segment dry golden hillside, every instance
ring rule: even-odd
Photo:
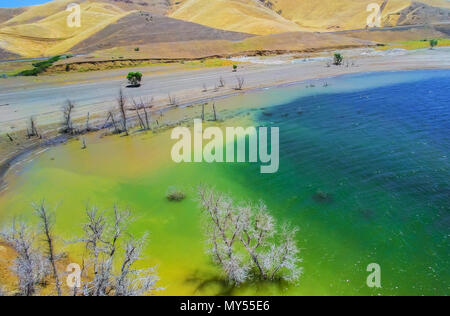
[[[299,25],[312,30],[324,31],[329,30],[358,29],[366,27],[367,18],[370,13],[366,11],[369,3],[378,3],[381,7],[383,0],[287,0],[273,0],[275,10],[280,10],[281,14],[286,18],[293,21]],[[394,13],[407,7],[411,4],[409,0],[390,0],[383,11],[383,17],[390,13]]]
[[[13,9],[5,8],[0,8],[0,25],[5,22],[22,13],[27,9],[25,8],[11,8]]]
[[[258,0],[181,0],[179,5],[174,6],[170,14],[171,17],[197,23],[216,28],[227,30],[261,35],[300,31],[303,29],[300,26],[284,18],[269,8],[265,6]]]
[[[135,51],[135,45],[110,48],[100,49],[90,54],[59,61],[55,64],[58,70],[65,71],[67,64],[75,65],[73,69],[81,68],[88,69],[96,68],[103,61],[110,61],[103,63],[103,67],[112,67],[132,65],[146,59],[155,59],[159,60],[170,59],[197,59],[211,57],[224,57],[245,55],[269,55],[273,54],[303,52],[307,53],[321,51],[329,49],[339,49],[365,47],[376,43],[335,33],[296,32],[249,37],[239,41],[223,40],[196,40],[172,42],[155,42],[151,41],[143,45],[139,45],[140,51]]]
[[[206,25],[213,27],[256,34],[272,34],[295,30],[326,31],[361,29],[366,27],[368,15],[367,6],[372,3],[377,3],[383,7],[382,20],[385,26],[405,25],[443,21],[448,20],[448,11],[441,11],[422,6],[421,3],[442,8],[450,8],[450,1],[444,0],[419,0],[419,2],[411,0],[382,0],[181,0],[171,10],[171,16],[177,18]],[[291,24],[295,23],[297,27]]]
[[[416,24],[430,22],[435,22],[439,19],[444,22],[447,16],[447,22],[449,15],[441,16],[441,12],[430,12],[428,8],[424,8],[419,4],[421,3],[442,8],[450,8],[450,1],[444,0],[421,0],[417,1],[407,0],[333,0],[263,0],[272,2],[273,9],[286,18],[305,28],[318,31],[331,30],[339,30],[360,29],[365,28],[370,12],[367,12],[367,6],[372,3],[377,3],[383,8],[382,15],[382,19],[384,26],[393,26],[409,24]],[[407,21],[403,18],[403,23],[398,23],[399,19],[402,20],[401,11],[406,11],[410,8],[409,12],[414,11],[415,18]],[[430,19],[429,21],[424,21],[424,16]]]
[[[81,3],[82,12],[82,21],[80,29],[76,27],[70,28],[67,24],[67,19],[69,12],[65,11],[66,4],[72,2],[69,0],[60,0],[41,6],[36,6],[17,16],[2,25],[0,29],[0,48],[7,50],[25,57],[51,56],[67,52],[71,47],[95,34],[110,24],[130,13],[116,6],[107,3],[86,1]],[[41,7],[45,7],[51,13],[48,17],[42,18],[41,14],[44,14]],[[30,11],[36,17],[41,17],[36,22],[32,22]],[[23,21],[28,21],[25,23],[20,23]]]
[[[339,31],[365,28],[369,13],[366,10],[368,4],[375,2],[383,6],[382,20],[384,26],[398,26],[448,22],[450,18],[450,1],[444,0],[378,0],[170,0],[79,0],[75,2],[81,5],[82,15],[80,28],[70,28],[67,24],[67,18],[70,13],[65,10],[73,0],[54,0],[42,5],[11,9],[0,9],[0,58],[53,56],[83,49],[93,49],[136,44],[143,45],[158,38],[158,42],[219,40],[233,38],[233,34],[226,34],[218,30],[260,35],[267,35],[294,32],[321,31]],[[158,16],[168,15],[173,20],[158,19],[158,25],[145,23],[138,18],[143,13]],[[180,20],[197,24],[181,27]]]
[[[65,10],[70,3],[74,2],[70,0],[54,0],[54,1],[39,5],[22,8],[24,12],[14,17],[6,22],[5,24],[10,25],[15,25],[20,24],[31,23],[50,16]],[[85,0],[77,1],[75,2],[81,3],[85,1]]]
[[[4,58],[16,55],[27,57],[52,56],[65,53],[79,43],[89,38],[120,19],[137,10],[147,10],[164,15],[169,7],[169,2],[160,0],[141,0],[137,1],[121,0],[53,0],[53,1],[40,5],[14,9],[0,9],[0,49]],[[81,5],[81,28],[70,28],[67,24],[67,18],[70,13],[66,11],[67,6],[74,2]]]

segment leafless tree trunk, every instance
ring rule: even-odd
[[[125,109],[126,103],[126,99],[123,93],[122,89],[120,89],[119,93],[118,102],[119,108],[122,118],[122,122],[123,130],[127,136],[129,135],[128,132],[127,124],[126,107]]]
[[[52,268],[53,277],[55,281],[56,292],[58,296],[61,296],[61,288],[57,269],[56,264],[56,256],[54,246],[53,228],[54,222],[54,214],[50,214],[45,205],[43,201],[40,205],[33,205],[36,214],[40,221],[40,226],[41,232],[45,237],[45,241],[47,245],[47,257],[50,264]]]
[[[45,277],[48,273],[48,267],[45,263],[46,261],[38,250],[33,248],[34,239],[35,235],[27,229],[27,226],[24,222],[17,225],[14,220],[9,230],[2,231],[0,235],[6,243],[12,247],[17,253],[17,257],[13,270],[17,274],[19,281],[19,290],[21,295],[26,296],[33,296],[36,292],[36,286],[38,283],[42,283]]]
[[[144,239],[137,241],[131,238],[126,244],[124,256],[120,266],[121,270],[115,275],[113,270],[116,261],[119,260],[117,250],[121,248],[120,244],[121,240],[124,235],[131,220],[131,215],[129,211],[121,211],[115,206],[112,222],[95,208],[87,211],[88,222],[84,225],[84,237],[78,240],[83,242],[93,262],[94,278],[83,285],[84,294],[90,296],[127,296],[142,295],[154,290],[154,285],[158,279],[154,273],[154,269],[137,270],[133,269],[133,266],[139,258],[141,250],[145,242]]]
[[[225,80],[221,77],[219,80],[219,87],[221,88],[225,87]]]
[[[153,98],[151,98],[141,102],[143,105],[144,115],[145,119],[146,127],[147,130],[151,130],[151,123],[150,125],[151,117],[151,112],[149,113],[147,112],[147,108],[150,109],[154,106],[152,105],[153,101]]]
[[[72,101],[68,99],[66,104],[63,108],[63,121],[62,132],[66,134],[69,134],[73,135],[75,131],[74,131],[72,119],[72,113],[75,107]]]
[[[125,250],[125,255],[121,265],[120,274],[116,277],[115,288],[115,296],[139,296],[149,292],[155,290],[155,284],[158,278],[155,274],[155,268],[135,270],[132,267],[140,257],[140,254],[145,243],[145,237],[142,238],[138,240],[132,239],[128,241]]]
[[[175,96],[172,96],[169,92],[168,97],[169,101],[169,105],[174,106],[178,106],[177,104],[177,100]]]
[[[216,121],[217,121],[217,115],[216,110],[215,103],[214,101],[212,106],[213,110],[213,120]]]
[[[136,114],[138,118],[141,129],[146,129],[146,127],[140,114],[139,109],[141,108],[145,108],[145,104],[144,106],[141,99],[141,103],[139,103],[134,99],[133,98],[133,103],[135,107]]]
[[[88,111],[86,121],[86,132],[90,132],[91,130],[89,125],[90,119],[90,114]]]
[[[151,129],[150,123],[150,119],[146,108],[144,105],[144,114],[146,125],[146,129],[149,130]]]
[[[30,126],[29,130],[27,127],[27,134],[28,138],[35,137],[39,137],[39,135],[36,126],[35,121],[33,117],[31,117],[30,120]]]
[[[103,127],[103,130],[106,127],[110,119],[114,127],[114,133],[120,133],[121,131],[118,127],[114,117],[114,113],[111,111],[109,111],[108,114],[107,118]]]
[[[205,119],[205,103],[203,103],[202,106],[201,120],[204,121]]]
[[[10,134],[8,133],[6,133],[6,135],[10,141],[10,142],[14,142],[14,140]]]
[[[235,90],[242,90],[244,86],[245,82],[245,79],[242,77],[238,77],[240,76],[236,77],[237,82],[237,86],[236,86]]]

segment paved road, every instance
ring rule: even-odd
[[[442,48],[431,51],[427,50],[412,52],[399,56],[362,57],[359,50],[352,59],[356,61],[358,67],[326,67],[324,61],[316,61],[304,63],[276,65],[246,65],[236,73],[232,73],[229,68],[214,68],[198,70],[180,71],[164,71],[151,67],[139,69],[134,67],[132,71],[142,71],[144,75],[142,87],[136,89],[124,88],[126,95],[130,97],[147,97],[154,96],[156,105],[162,105],[168,102],[168,92],[177,97],[180,103],[233,93],[237,75],[245,77],[245,88],[255,88],[284,83],[306,80],[318,77],[325,77],[343,74],[368,71],[423,68],[450,68],[450,48]],[[126,86],[125,75],[130,70],[122,69],[110,71],[65,75],[48,76],[36,79],[31,78],[20,78],[0,79],[0,132],[10,132],[12,125],[15,129],[24,127],[30,116],[35,116],[39,123],[53,123],[59,121],[61,117],[60,109],[68,98],[74,101],[77,109],[76,115],[82,117],[88,112],[93,113],[103,112],[115,106],[115,101],[119,88]],[[227,83],[227,87],[213,93],[212,88],[217,84],[220,77],[224,78]],[[203,83],[211,90],[207,93],[202,92]],[[346,56],[350,55],[349,51]]]

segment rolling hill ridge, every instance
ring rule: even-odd
[[[367,22],[367,4],[377,2],[382,8],[382,24],[387,27],[448,22],[450,18],[450,1],[442,0],[423,0],[419,2],[408,0],[210,0],[180,0],[176,1],[152,0],[80,0],[82,15],[81,28],[71,28],[67,26],[67,6],[73,0],[55,0],[41,5],[11,9],[0,9],[0,58],[31,57],[53,56],[68,53],[89,53],[99,50],[136,45],[154,45],[161,43],[199,41],[243,41],[251,37],[300,32],[330,32],[360,29],[365,29]],[[296,43],[295,39],[280,36],[267,38],[272,40],[283,38],[287,41],[285,46]],[[182,44],[186,49],[189,44]]]

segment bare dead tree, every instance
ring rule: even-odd
[[[202,106],[201,120],[204,121],[205,119],[205,103],[203,103]]]
[[[153,98],[150,98],[152,99],[145,101],[147,102],[142,102],[144,106],[144,108],[143,106],[145,120],[146,124],[146,128],[147,130],[151,130],[151,124],[150,126],[151,116],[151,112],[150,115],[147,111],[147,107],[149,109],[153,107],[152,102],[153,104]]]
[[[45,277],[49,274],[49,268],[42,254],[36,249],[32,247],[35,239],[35,233],[28,229],[26,223],[21,223],[17,224],[14,220],[10,228],[3,230],[0,234],[3,240],[17,252],[17,257],[14,264],[13,270],[17,275],[19,282],[18,286],[20,295],[25,296],[31,296],[36,294],[36,285],[44,282]]]
[[[62,133],[71,135],[75,134],[75,130],[73,126],[72,115],[73,111],[75,107],[74,103],[71,100],[67,100],[67,102],[63,107],[63,116]]]
[[[115,278],[115,287],[114,296],[140,296],[155,290],[155,283],[159,280],[155,273],[155,268],[145,269],[133,269],[133,265],[140,259],[141,252],[147,239],[144,237],[140,239],[132,239],[127,242],[125,250],[125,255],[122,261],[120,272]]]
[[[247,280],[250,267],[241,254],[237,254],[234,250],[234,246],[238,241],[238,236],[242,230],[239,211],[233,207],[233,201],[228,197],[221,194],[217,194],[212,190],[205,188],[200,188],[199,191],[201,206],[208,219],[207,222],[206,231],[208,238],[208,242],[211,247],[210,251],[213,257],[214,262],[220,265],[226,276],[228,281],[238,284]]]
[[[83,228],[84,232],[84,236],[80,239],[84,244],[86,249],[89,253],[91,260],[93,260],[93,273],[94,271],[93,281],[88,282],[83,286],[83,290],[86,295],[92,295],[97,296],[100,294],[100,290],[98,286],[100,275],[100,262],[99,264],[100,256],[102,251],[101,246],[101,241],[106,229],[106,224],[105,219],[103,213],[99,213],[98,208],[86,209],[87,223],[85,223]]]
[[[14,142],[14,140],[10,134],[8,133],[6,133],[6,135],[10,141],[10,142]]]
[[[220,76],[219,82],[219,86],[217,87],[221,88],[225,87],[225,83],[226,84],[224,79],[221,77]]]
[[[178,106],[176,97],[171,95],[170,92],[168,95],[169,105],[177,107],[175,106]]]
[[[146,127],[142,118],[139,111],[140,108],[145,108],[145,104],[144,106],[141,99],[141,103],[139,103],[134,99],[133,98],[133,103],[135,107],[136,114],[138,118],[141,129],[146,129]]]
[[[136,269],[135,266],[146,243],[146,238],[135,239],[126,232],[132,219],[129,210],[121,211],[116,206],[112,217],[106,216],[95,207],[86,209],[87,221],[83,227],[84,235],[76,241],[83,243],[87,254],[87,261],[83,258],[83,267],[81,271],[81,291],[75,288],[69,293],[73,295],[98,296],[135,296],[147,294],[156,290],[155,284],[158,280],[155,268]],[[55,247],[55,238],[53,234],[53,229],[55,216],[42,203],[33,205],[40,224],[40,233],[44,236],[42,244],[36,241],[36,233],[24,223],[17,225],[14,220],[11,227],[2,231],[0,237],[17,252],[17,258],[13,269],[19,280],[19,294],[29,296],[37,294],[38,286],[46,285],[46,280],[51,276],[55,279],[56,291],[57,295],[63,295],[56,262],[60,259]]]
[[[30,126],[31,127],[27,128],[27,134],[28,138],[35,137],[39,137],[38,131],[37,130],[35,121],[33,117],[31,117],[30,120]]]
[[[90,112],[87,113],[86,124],[85,131],[88,132],[90,132],[91,131],[89,123],[90,121]]]
[[[119,258],[118,249],[122,248],[121,241],[131,220],[131,215],[129,211],[121,211],[116,207],[114,207],[114,215],[111,223],[104,213],[99,212],[96,208],[87,209],[87,222],[84,226],[84,236],[78,240],[84,243],[92,262],[93,277],[87,279],[83,285],[83,293],[87,296],[121,296],[142,295],[155,290],[155,284],[158,279],[154,272],[155,268],[140,270],[133,269],[133,266],[140,257],[141,250],[145,243],[145,239],[136,240],[132,238],[125,244],[125,253],[122,259]],[[120,261],[120,272],[114,273],[115,262]]]
[[[213,121],[217,121],[217,115],[216,110],[215,103],[214,101],[212,106],[213,110]]]
[[[126,98],[123,93],[122,89],[120,89],[118,99],[117,99],[119,107],[119,110],[121,114],[123,131],[126,135],[127,136],[129,135],[128,131],[127,124],[126,105]]]
[[[203,88],[202,92],[207,92],[208,90],[206,84],[203,84]]]
[[[199,190],[200,203],[207,219],[207,235],[214,261],[221,267],[228,281],[237,284],[254,279],[274,281],[280,279],[290,282],[294,282],[298,280],[303,270],[299,266],[301,260],[298,256],[299,251],[297,247],[295,237],[298,229],[284,225],[279,233],[274,219],[267,211],[265,204],[261,203],[255,206],[248,203],[239,206],[228,196],[218,193],[202,186]]]
[[[162,122],[164,115],[162,111],[160,109],[159,114],[159,119],[156,120],[156,122],[159,129],[160,126],[160,122]]]
[[[45,242],[47,246],[47,251],[46,255],[51,267],[56,289],[57,295],[61,297],[61,286],[57,269],[56,264],[57,259],[57,255],[55,251],[53,231],[54,221],[54,212],[53,214],[48,211],[44,202],[40,204],[32,204],[36,215],[40,221],[40,229],[41,233],[45,236]]]
[[[103,127],[103,129],[107,126],[109,121],[111,120],[111,122],[113,125],[114,129],[114,133],[117,134],[121,133],[121,129],[119,128],[114,116],[114,112],[109,110],[107,118]]]
[[[236,77],[237,83],[237,87],[236,85],[235,90],[242,90],[244,86],[245,82],[245,79],[242,77],[238,77],[240,76]]]

